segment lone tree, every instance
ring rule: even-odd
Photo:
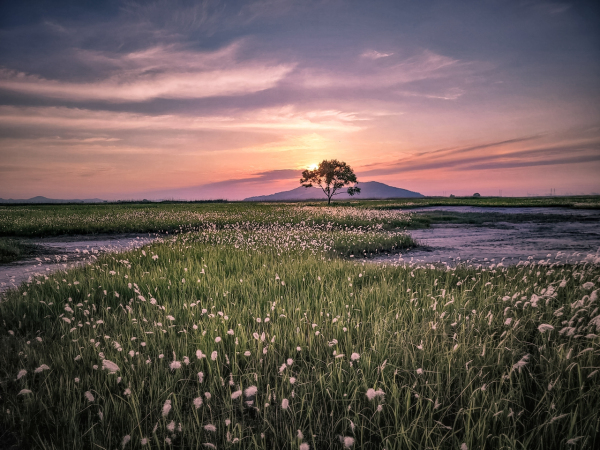
[[[341,194],[340,190],[345,186],[358,183],[356,176],[351,167],[344,162],[341,161],[335,160],[323,160],[315,170],[303,170],[300,182],[304,187],[309,188],[318,185],[323,191],[328,199],[328,206],[331,202],[331,198],[335,195]],[[352,186],[347,188],[347,193],[352,196],[361,192],[360,187]]]

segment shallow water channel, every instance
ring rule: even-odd
[[[30,280],[37,275],[43,275],[62,270],[66,270],[72,267],[92,262],[101,254],[111,252],[118,252],[140,247],[153,241],[158,237],[154,234],[120,234],[116,235],[84,236],[67,236],[47,238],[27,239],[28,243],[40,246],[40,254],[32,258],[22,260],[9,264],[0,264],[0,293],[23,283]]]
[[[539,208],[457,207],[426,207],[410,210],[416,214],[436,212],[467,213],[485,214],[490,217],[502,217],[503,221],[493,221],[476,225],[462,224],[437,224],[427,229],[411,230],[410,234],[421,246],[399,255],[384,256],[376,258],[377,262],[400,264],[447,264],[453,266],[459,263],[488,266],[500,263],[506,266],[529,260],[552,262],[573,263],[588,261],[600,264],[600,210],[582,210],[563,208]],[[526,222],[522,220],[523,215],[528,215]]]

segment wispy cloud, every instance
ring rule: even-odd
[[[298,181],[301,175],[301,170],[297,169],[279,169],[254,173],[250,176],[241,178],[232,178],[220,181],[205,184],[174,189],[157,190],[140,192],[137,196],[152,199],[176,199],[191,200],[207,198],[219,198],[240,199],[264,192],[265,186],[269,186],[269,190],[274,192],[279,189],[285,189],[290,181]]]
[[[241,185],[252,184],[259,184],[277,181],[301,179],[301,170],[297,169],[278,169],[274,170],[259,172],[255,173],[248,177],[227,179],[222,181],[210,183],[188,188],[185,189],[190,189],[209,188],[226,187],[230,188]]]
[[[549,145],[541,145],[523,148],[515,148],[515,145],[522,144],[542,138],[538,137],[525,137],[461,148],[447,149],[421,153],[407,157],[386,165],[366,166],[359,173],[364,176],[388,175],[413,172],[445,170],[450,171],[472,171],[494,169],[504,169],[553,165],[572,164],[587,162],[600,161],[600,140],[594,139],[587,142],[575,141],[568,143]]]
[[[235,43],[223,49],[211,52],[195,52],[172,46],[159,46],[136,52],[119,55],[85,51],[78,52],[78,58],[92,66],[103,66],[103,71],[111,73],[108,77],[99,81],[77,82],[46,79],[40,76],[4,69],[0,70],[0,88],[36,96],[40,96],[74,101],[99,100],[114,102],[129,102],[144,101],[155,98],[199,98],[248,94],[272,88],[293,70],[294,64],[283,64],[257,60],[241,61],[236,58],[241,45]]]
[[[393,55],[393,53],[385,53],[379,52],[375,50],[370,50],[365,52],[360,56],[365,57],[363,58],[376,59],[388,57]]]
[[[403,96],[412,97],[416,97],[433,99],[450,100],[455,100],[459,98],[466,93],[464,89],[458,88],[451,88],[443,92],[438,94],[423,92],[417,92],[407,91],[403,90],[395,91],[395,93]]]
[[[300,71],[296,77],[302,85],[309,88],[323,88],[327,87],[344,88],[355,88],[359,87],[363,89],[374,88],[378,89],[421,80],[443,77],[449,75],[448,70],[455,68],[459,69],[463,68],[459,60],[436,53],[428,50],[424,50],[413,56],[403,59],[399,58],[385,65],[376,65],[372,62],[367,66],[360,66],[355,68],[349,73],[333,72],[329,70],[308,68]],[[369,58],[377,60],[381,58]]]
[[[341,131],[350,132],[360,130],[360,123],[368,119],[368,117],[361,118],[356,113],[333,110],[299,110],[291,105],[281,107],[252,110],[232,110],[229,114],[213,116],[167,115],[153,116],[126,112],[96,111],[77,108],[55,107],[28,107],[0,106],[0,127],[27,127],[52,129],[53,134],[62,129],[71,129],[83,131],[104,130],[185,130],[189,131],[200,130],[264,130],[315,131]]]

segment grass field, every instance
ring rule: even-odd
[[[516,207],[521,206],[581,208],[600,209],[600,196],[575,197],[520,198],[430,198],[358,201],[339,202],[336,207],[329,207],[323,202],[283,203],[250,203],[246,202],[198,203],[149,203],[42,205],[0,206],[0,236],[17,236],[36,237],[72,234],[175,232],[236,225],[244,222],[263,225],[274,224],[322,224],[336,226],[371,227],[375,225],[387,229],[428,227],[432,223],[446,223],[447,216],[431,214],[406,214],[403,209],[427,206],[479,206]],[[469,223],[470,218],[464,218],[455,223]]]
[[[487,268],[384,267],[356,259],[361,255],[402,248],[412,243],[401,230],[407,218],[398,212],[339,208],[291,211],[260,209],[235,216],[218,215],[220,205],[214,205],[215,222],[179,222],[196,230],[165,237],[145,248],[99,258],[95,264],[40,278],[5,294],[0,305],[0,442],[20,448],[115,448],[416,449],[494,449],[597,448],[600,444],[600,321],[598,295],[600,268],[596,265],[560,266],[549,260],[512,267],[494,266]],[[21,230],[37,233],[25,215],[17,223]],[[49,223],[50,232],[67,229],[70,222]],[[34,224],[39,210],[34,208],[29,220]],[[70,215],[56,208],[58,218]]]
[[[314,226],[321,225],[331,228],[358,227],[365,229],[395,229],[421,225],[414,225],[411,214],[398,210],[383,210],[346,206],[333,208],[318,204],[255,204],[238,202],[240,203],[213,203],[203,204],[175,203],[106,205],[18,206],[0,207],[0,236],[51,236],[65,234],[88,234],[138,232],[178,233],[184,231],[231,227],[231,226],[285,224]]]

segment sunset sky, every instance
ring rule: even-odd
[[[139,199],[143,198],[238,199],[296,188],[302,169],[326,159],[338,158],[353,166],[360,181],[377,181],[429,195],[499,195],[543,194],[600,193],[600,12],[592,1],[564,2],[480,0],[472,1],[295,1],[275,0],[237,1],[78,1],[0,2],[0,198],[27,198],[38,195],[55,198]]]

